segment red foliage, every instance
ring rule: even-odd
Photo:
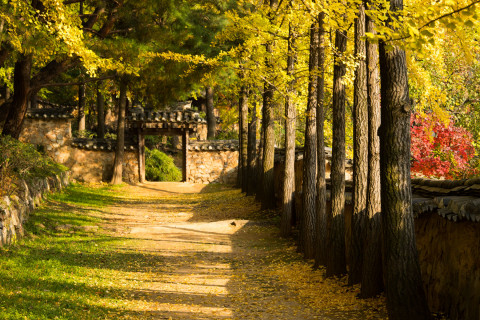
[[[475,153],[472,136],[467,130],[461,127],[456,127],[453,119],[446,125],[442,122],[432,113],[423,115],[416,113],[411,117],[411,148],[412,162],[411,171],[414,176],[423,176],[448,179],[459,178],[463,178],[476,174],[477,170],[470,165]]]

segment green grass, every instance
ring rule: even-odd
[[[61,193],[50,196],[47,204],[33,213],[26,225],[28,236],[13,246],[0,249],[0,319],[123,319],[133,316],[131,312],[125,312],[133,287],[129,284],[115,281],[127,274],[154,267],[156,257],[147,257],[126,247],[125,240],[109,236],[105,233],[86,231],[85,226],[100,225],[102,221],[100,214],[104,206],[123,200],[118,188],[112,187],[89,188],[74,184]],[[142,265],[137,264],[141,259]]]

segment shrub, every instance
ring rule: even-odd
[[[146,147],[146,156],[145,165],[146,179],[150,181],[181,181],[182,175],[179,169],[175,165],[172,158],[160,151],[155,149],[150,150]]]
[[[43,178],[57,174],[69,169],[55,162],[47,156],[40,153],[33,145],[23,143],[8,136],[0,136],[0,195],[4,194],[9,195],[17,188],[15,182],[20,179],[29,180],[36,178]]]

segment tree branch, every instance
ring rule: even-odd
[[[111,75],[112,76],[107,76],[95,78],[90,78],[79,82],[63,83],[47,83],[41,86],[41,88],[50,87],[72,86],[80,85],[92,82],[101,81],[115,78],[115,76]]]

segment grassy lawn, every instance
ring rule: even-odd
[[[26,226],[28,236],[15,245],[0,250],[0,319],[87,319],[122,318],[126,314],[123,310],[131,297],[129,291],[116,279],[136,270],[136,262],[139,254],[132,252],[120,252],[116,250],[124,240],[100,233],[98,227],[102,222],[100,216],[103,206],[123,200],[124,196],[116,187],[101,187],[92,189],[75,184],[62,193],[51,196],[45,206],[35,210]]]

